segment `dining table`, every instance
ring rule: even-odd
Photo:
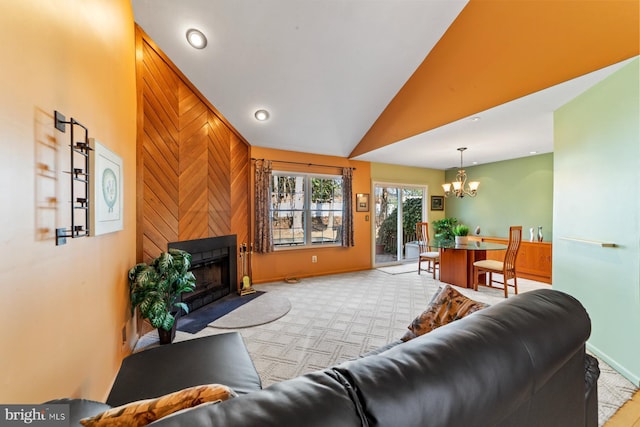
[[[474,288],[473,266],[474,262],[486,259],[486,251],[499,251],[507,249],[507,245],[503,244],[477,241],[469,241],[466,243],[456,243],[453,241],[440,241],[438,242],[430,243],[430,246],[439,250],[440,256],[440,281],[465,288]],[[485,283],[485,276],[483,274],[479,279],[480,284]]]

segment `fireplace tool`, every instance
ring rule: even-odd
[[[243,275],[241,287],[238,293],[241,296],[252,294],[256,292],[251,285],[251,280],[250,276],[251,272],[251,262],[250,258],[253,251],[253,244],[251,244],[251,251],[248,253],[247,244],[243,243],[240,247],[240,256],[242,260],[242,265]]]

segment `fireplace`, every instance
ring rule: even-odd
[[[191,312],[236,291],[237,287],[237,242],[236,235],[223,236],[175,242],[169,242],[168,249],[175,248],[189,252],[192,257],[191,270],[196,278],[196,286],[193,292],[182,294],[182,301],[186,303]]]

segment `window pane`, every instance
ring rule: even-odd
[[[325,244],[329,243],[333,244],[341,242],[342,224],[342,211],[324,210],[326,211],[317,211],[312,213],[312,233],[311,235],[313,244]]]
[[[342,178],[326,178],[312,177],[311,218],[312,227],[311,236],[311,240],[312,244],[335,244],[341,242],[342,214]]]
[[[274,172],[272,184],[272,228],[275,246],[279,247],[330,244],[336,244],[341,241],[342,217],[342,202],[343,194],[341,177],[332,177],[293,175]],[[305,189],[310,191],[306,194]]]
[[[304,177],[300,176],[296,176],[280,175],[274,174],[272,185],[272,224],[274,243],[275,246],[305,245],[304,218],[304,201],[305,197],[304,188]]]
[[[273,216],[272,225],[273,231],[274,245],[279,246],[304,245],[305,241],[304,236],[304,217],[303,212],[290,210],[288,211],[274,211]],[[300,218],[299,222],[296,220]]]

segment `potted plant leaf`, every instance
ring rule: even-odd
[[[457,225],[453,227],[453,233],[455,237],[455,241],[456,245],[461,244],[466,244],[468,239],[469,229],[468,225],[462,224],[457,224]]]
[[[457,223],[457,218],[442,218],[444,219],[436,220],[432,221],[432,225],[434,230],[434,239],[439,243],[443,243],[450,242],[454,240],[453,228]]]
[[[163,252],[149,264],[140,263],[131,268],[128,273],[132,314],[137,306],[140,310],[141,316],[149,321],[153,327],[157,328],[161,344],[171,343],[175,335],[176,317],[181,311],[188,313],[188,306],[180,300],[181,293],[192,292],[195,287],[195,276],[189,271],[191,264],[191,255],[187,252],[177,249],[169,249],[168,252]]]

